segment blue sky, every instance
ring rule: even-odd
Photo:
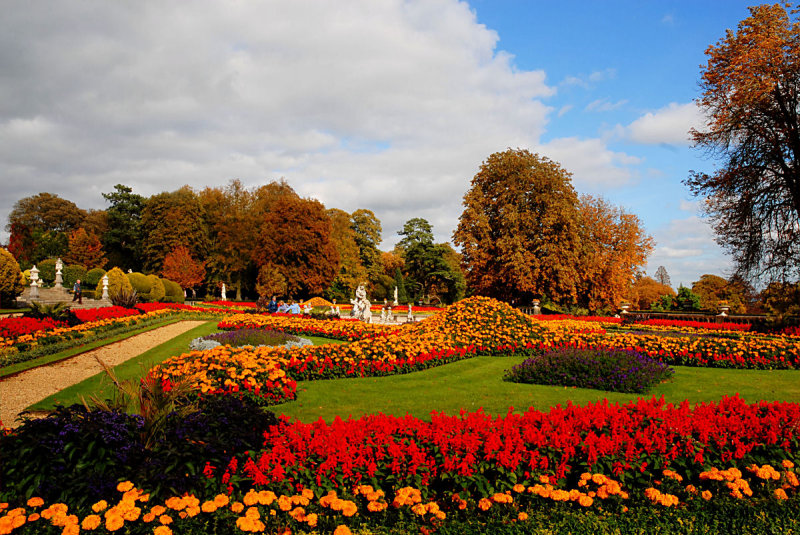
[[[624,1],[382,0],[221,2],[198,0],[188,10],[185,2],[13,2],[0,21],[0,219],[3,224],[17,199],[48,190],[87,208],[106,208],[102,195],[120,182],[147,196],[187,184],[197,189],[223,185],[235,177],[251,188],[283,176],[301,195],[317,198],[330,208],[373,210],[383,224],[383,249],[391,249],[404,222],[416,216],[430,220],[439,241],[450,240],[470,181],[487,155],[511,147],[527,148],[557,161],[572,173],[577,192],[603,196],[638,216],[657,243],[646,272],[652,275],[660,264],[666,266],[674,285],[691,283],[705,273],[725,274],[731,267],[682,182],[691,170],[711,171],[715,164],[689,145],[686,130],[701,124],[702,116],[693,104],[706,48],[748,15],[747,3],[736,1]]]

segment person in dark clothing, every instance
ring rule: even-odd
[[[81,281],[79,278],[75,283],[73,287],[73,298],[72,300],[73,302],[77,300],[79,304],[82,304],[82,298]]]
[[[278,308],[278,305],[276,301],[276,297],[273,295],[270,302],[269,301],[267,309],[269,313],[273,313],[277,312]]]

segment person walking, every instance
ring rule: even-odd
[[[81,280],[77,279],[73,287],[73,298],[72,300],[73,302],[77,300],[78,304],[82,304],[82,299]]]

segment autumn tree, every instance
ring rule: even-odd
[[[253,249],[257,240],[257,235],[262,216],[256,191],[248,190],[237,180],[233,180],[224,188],[206,188],[198,194],[199,199],[206,217],[206,225],[209,235],[209,252],[206,266],[209,272],[209,280],[217,284],[223,282],[236,291],[236,299],[241,301],[243,289],[247,283],[247,276],[253,267]]]
[[[70,232],[68,237],[69,243],[69,249],[67,253],[64,257],[64,261],[70,264],[77,264],[85,266],[88,269],[99,267],[104,267],[107,262],[99,239],[96,235],[88,233],[84,228],[81,227]]]
[[[23,198],[16,202],[9,216],[9,222],[6,228],[9,232],[14,224],[18,224],[28,228],[32,232],[37,231],[59,233],[66,233],[81,226],[87,214],[74,203],[68,200],[60,198],[58,195],[44,192],[33,196]]]
[[[463,200],[464,208],[454,235],[455,244],[460,246],[467,283],[475,293],[511,302],[529,302],[534,298],[546,297],[557,302],[574,303],[577,297],[578,280],[579,234],[578,197],[571,184],[571,175],[555,162],[523,149],[510,149],[489,156],[482,164]]]
[[[788,5],[774,4],[751,7],[749,17],[740,22],[736,31],[728,30],[723,38],[707,49],[708,62],[702,70],[700,83],[703,93],[697,102],[708,118],[704,128],[691,131],[695,144],[721,160],[722,166],[713,174],[693,173],[686,182],[695,195],[707,197],[706,211],[715,229],[718,243],[733,256],[739,274],[750,279],[765,278],[771,280],[796,278],[800,271],[800,88],[800,26],[796,12],[787,13]]]
[[[189,248],[182,246],[178,246],[167,254],[164,259],[161,271],[164,278],[176,282],[183,288],[189,289],[198,287],[203,281],[205,277],[205,271],[204,262],[193,258]]]
[[[205,223],[204,209],[197,196],[187,185],[173,192],[164,192],[148,198],[143,207],[140,227],[143,237],[141,250],[145,269],[156,272],[160,271],[165,257],[171,251],[179,247],[186,247],[195,258],[205,258],[208,252],[208,235]]]
[[[636,275],[644,265],[654,245],[653,239],[646,234],[638,217],[610,204],[603,199],[585,195],[580,198],[579,210],[581,242],[578,293],[578,303],[593,313],[605,309],[616,309],[631,285]]]
[[[644,276],[636,279],[626,293],[626,297],[632,304],[634,309],[639,310],[647,310],[651,308],[651,305],[657,302],[664,296],[675,297],[677,292],[670,286],[663,284],[652,278]]]
[[[661,284],[667,286],[671,286],[671,281],[666,269],[663,265],[658,267],[655,273],[655,280]]]
[[[326,291],[326,297],[333,299],[342,299],[351,297],[359,285],[367,279],[367,272],[361,262],[360,250],[356,240],[356,235],[353,228],[350,214],[342,210],[333,208],[326,211],[331,223],[331,240],[338,254],[339,262],[339,270],[331,285]]]
[[[141,251],[142,247],[141,219],[145,201],[145,197],[134,193],[130,187],[120,184],[116,184],[112,193],[102,193],[103,197],[111,204],[106,211],[107,225],[107,230],[102,236],[102,241],[110,266],[123,266],[138,272],[142,267]]]
[[[700,279],[692,284],[692,292],[698,296],[700,300],[700,307],[705,310],[717,311],[722,303],[726,303],[734,313],[746,313],[748,301],[746,287],[739,281],[733,280],[729,281],[719,276],[711,274],[703,274]]]
[[[26,269],[32,265],[32,258],[35,245],[32,234],[29,228],[19,223],[10,224],[10,233],[8,246],[8,250],[22,266],[24,266]]]
[[[339,270],[339,260],[336,248],[331,239],[331,222],[321,202],[311,199],[303,199],[295,195],[282,195],[274,201],[269,212],[264,215],[254,259],[259,266],[274,265],[286,281],[286,289],[289,295],[300,297],[307,297],[319,295],[331,284]]]
[[[22,293],[24,289],[22,282],[22,274],[18,263],[12,254],[4,248],[0,248],[0,305],[10,305],[18,295]]]

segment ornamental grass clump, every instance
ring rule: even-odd
[[[580,348],[572,346],[562,346],[545,352],[541,355],[528,359],[507,371],[503,379],[512,382],[549,385],[570,386],[608,391],[630,393],[644,393],[651,387],[672,377],[675,371],[663,363],[636,351],[598,348]]]

